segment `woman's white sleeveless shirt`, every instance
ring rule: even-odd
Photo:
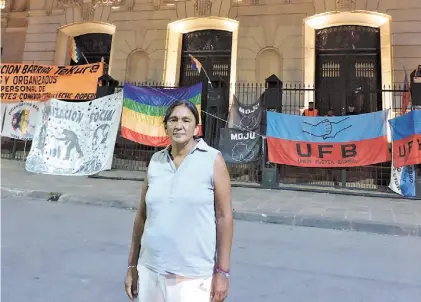
[[[154,154],[148,168],[148,188],[146,196],[147,218],[141,242],[141,247],[139,263],[159,273],[171,273],[182,276],[191,277],[207,277],[213,275],[216,253],[216,224],[214,198],[214,164],[219,151],[207,145],[201,138],[196,146],[186,157],[176,170],[167,148]]]

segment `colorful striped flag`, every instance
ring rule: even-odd
[[[194,57],[195,56],[189,55],[191,59],[192,69],[197,70],[200,74],[202,67],[202,65],[199,60]]]
[[[80,58],[79,49],[78,50],[76,42],[74,38],[75,37],[72,37],[70,42],[70,46],[69,53],[72,60],[77,64]]]
[[[163,121],[164,116],[168,107],[173,102],[177,100],[187,100],[193,103],[199,111],[200,118],[201,104],[202,83],[193,86],[177,88],[166,88],[138,87],[127,84],[124,87],[124,96],[122,117],[121,126],[121,133],[123,137],[141,144],[156,147],[163,147],[170,144],[169,139],[165,132]],[[201,126],[201,119],[198,124]]]

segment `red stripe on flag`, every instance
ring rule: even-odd
[[[393,142],[393,158],[394,166],[398,168],[404,166],[420,164],[421,162],[421,134],[415,134],[406,138],[399,140]]]
[[[145,135],[131,130],[125,127],[121,127],[121,135],[125,138],[132,141],[148,146],[159,147],[165,147],[171,144],[170,140],[168,136],[164,137],[157,137]],[[202,135],[202,127],[203,126],[199,125],[199,136]]]
[[[391,157],[388,146],[387,136],[367,140],[341,143],[317,143],[293,141],[267,137],[268,149],[268,158],[270,162],[294,166],[309,167],[324,167],[328,168],[335,167],[346,167],[363,166],[390,161]]]

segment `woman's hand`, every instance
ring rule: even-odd
[[[135,297],[136,299],[138,295],[138,271],[136,267],[129,267],[127,273],[125,283],[125,290],[130,300],[134,301]]]
[[[226,298],[228,294],[229,285],[229,281],[226,277],[221,274],[217,273],[215,273],[212,281],[211,296],[212,302],[223,302]]]

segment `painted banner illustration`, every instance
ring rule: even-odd
[[[103,74],[103,63],[96,63],[92,64],[71,66],[58,66],[30,64],[0,64],[1,78],[1,102],[32,101],[47,101],[53,98],[67,100],[90,100],[96,98],[96,93],[98,80]]]
[[[171,88],[136,87],[132,85],[126,84],[123,89],[124,93],[123,110],[121,124],[121,133],[123,137],[141,144],[156,147],[162,147],[170,144],[169,139],[165,132],[163,121],[164,116],[167,109],[175,100],[187,100],[194,104],[200,113],[201,109],[201,100],[202,84],[200,83],[190,87]],[[201,125],[201,120],[198,124]]]
[[[120,92],[88,102],[67,102],[53,99],[46,103],[35,131],[30,152],[26,162],[26,168],[29,172],[58,175],[73,175],[78,176],[94,174],[111,168],[116,138],[121,114],[122,102],[122,93]]]
[[[227,163],[233,163],[240,164],[252,162],[259,160],[261,152],[261,144],[262,140],[261,136],[257,135],[256,133],[247,131],[234,129],[230,128],[221,128],[220,131],[219,149]]]
[[[414,165],[398,168],[394,167],[392,159],[391,172],[391,178],[389,188],[396,193],[402,196],[407,197],[416,197],[416,171]]]
[[[421,110],[413,110],[408,113],[390,120],[389,121],[393,143],[392,154],[395,167],[401,167],[413,165],[421,163]]]
[[[276,113],[267,111],[267,140],[269,161],[276,163],[295,166],[312,167],[346,167],[361,166],[390,161],[391,157],[388,147],[386,124],[388,110],[371,113],[351,116],[329,117],[308,117]]]
[[[44,103],[38,102],[20,102],[18,103],[12,103],[2,104],[2,121],[1,136],[6,137],[14,138],[20,140],[32,140],[39,117],[44,107]]]
[[[261,133],[261,122],[264,111],[261,102],[261,98],[257,99],[253,104],[246,105],[242,104],[238,101],[237,97],[234,96],[234,100],[230,110],[228,121],[229,121],[228,128],[236,128],[242,130],[249,130],[257,133]]]

